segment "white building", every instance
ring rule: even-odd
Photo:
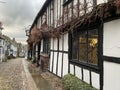
[[[120,38],[120,4],[120,0],[46,0],[46,1],[39,13],[37,15],[30,29],[30,35],[28,39],[29,51],[30,55],[37,60],[41,59],[39,54],[42,53],[48,54],[49,58],[49,66],[48,70],[52,73],[57,76],[62,77],[68,73],[74,74],[76,76],[80,79],[94,87],[100,90],[120,90]]]
[[[11,54],[15,57],[17,57],[17,47],[16,46],[11,44],[10,56]]]
[[[12,57],[17,57],[18,55],[18,45],[14,38],[13,39],[13,40],[8,37],[9,36],[3,35],[4,41],[4,47],[3,45],[5,52],[5,56],[7,57],[11,56]]]
[[[4,40],[2,36],[2,31],[3,27],[2,26],[2,22],[0,20],[0,62],[2,62],[4,57],[4,47],[3,49],[4,44]]]
[[[26,45],[24,45],[20,43],[18,43],[18,53],[19,55],[17,56],[21,57],[25,57],[26,49]]]
[[[0,39],[0,62],[2,62],[5,56],[4,53],[4,40],[1,36]]]

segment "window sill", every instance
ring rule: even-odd
[[[75,60],[70,60],[70,63],[81,67],[87,69],[88,69],[97,73],[99,73],[100,69],[97,65],[90,64],[83,62],[82,62]]]

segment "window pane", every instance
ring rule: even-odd
[[[98,63],[98,29],[94,29],[92,30],[86,30],[75,33],[74,32],[74,36],[72,40],[72,58],[73,60],[76,59],[80,61],[80,62],[83,61],[81,62],[86,62],[88,64],[92,64],[97,65]]]
[[[43,52],[47,54],[51,53],[50,52],[50,40],[48,39],[44,39],[43,42]]]
[[[81,34],[79,38],[79,43],[84,44],[88,43],[87,42],[86,35],[85,32],[82,36]]]
[[[82,61],[86,61],[87,57],[86,52],[87,51],[86,44],[79,44],[79,60]]]
[[[72,58],[74,59],[78,59],[78,41],[77,37],[74,37],[72,41],[73,41],[72,50]]]
[[[88,36],[88,59],[89,63],[97,64],[98,62],[98,55],[97,57],[98,53],[98,30],[96,29],[97,30],[93,30],[89,31]]]
[[[79,39],[79,60],[82,61],[86,61],[87,57],[87,37],[86,39],[87,32],[83,32],[85,33],[81,33]]]

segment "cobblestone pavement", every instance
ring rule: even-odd
[[[20,58],[17,59],[9,60],[6,62],[2,62],[0,65],[0,90],[38,90],[33,79],[32,78],[32,77],[29,72],[27,68],[27,64],[25,60]]]
[[[51,86],[54,87],[54,90],[66,90],[64,89],[63,89],[62,84],[60,78],[59,78],[51,73],[49,72],[44,72],[46,73],[42,73],[41,76],[46,80],[49,82],[50,82]]]
[[[37,66],[33,64],[30,62],[26,62],[28,63],[28,67],[31,74],[35,82],[38,89],[41,90],[60,90],[58,89],[54,89],[56,88],[52,87],[52,83],[47,80],[45,80],[47,79],[42,77],[46,75],[45,73],[44,75],[41,74],[46,72],[42,72],[40,69],[40,67],[35,67]],[[48,76],[46,76],[46,77],[47,77]],[[50,76],[50,78],[51,78],[51,77]]]

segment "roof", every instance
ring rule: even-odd
[[[5,35],[2,35],[2,38],[7,41],[11,43],[13,45],[17,47],[18,45],[16,41],[14,41],[9,37]]]
[[[0,39],[5,39],[2,37],[4,36],[0,34]]]

